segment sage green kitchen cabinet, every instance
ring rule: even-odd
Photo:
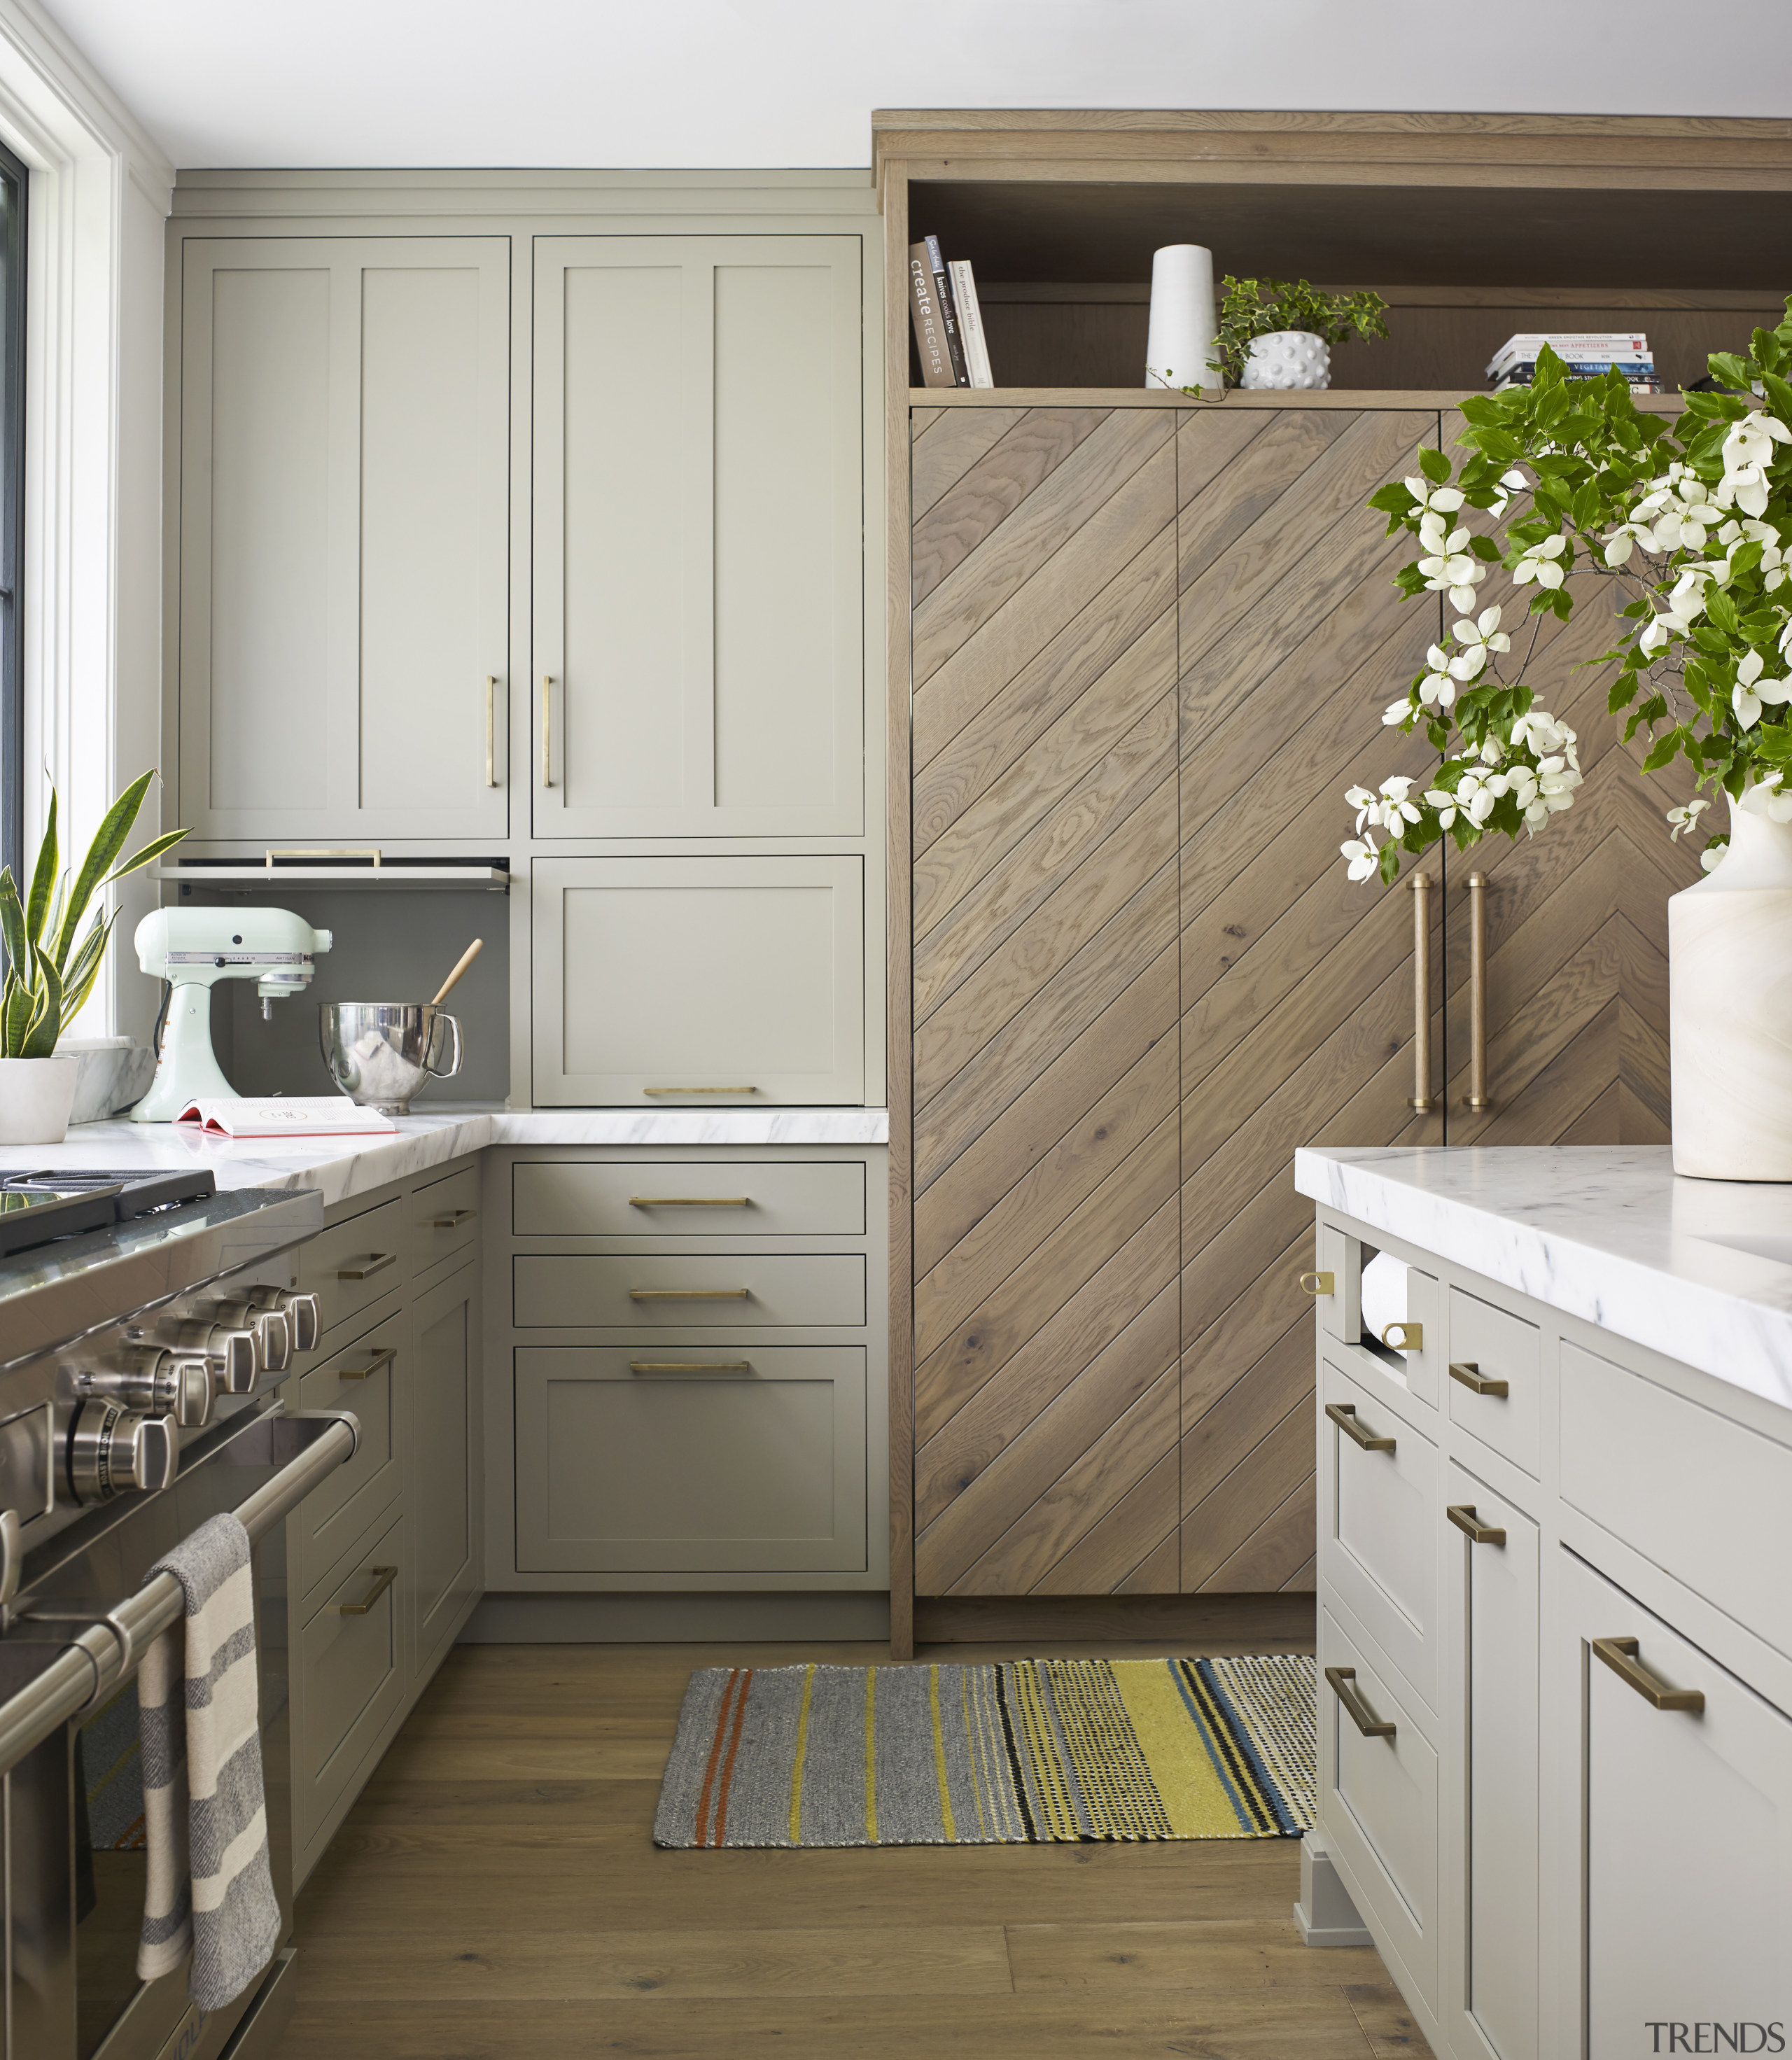
[[[198,839],[335,845],[508,834],[509,773],[505,749],[509,621],[509,238],[423,237],[190,238],[183,244],[179,428],[178,816]]]
[[[477,1599],[481,1588],[477,1544],[482,1519],[481,1471],[475,1463],[476,1371],[480,1350],[479,1268],[476,1256],[449,1278],[421,1293],[413,1311],[413,1488],[416,1671],[425,1673]]]
[[[864,829],[864,536],[860,237],[794,235],[569,236],[535,239],[533,418],[533,827],[542,836],[858,836]]]
[[[859,1104],[864,1100],[864,861],[856,856],[539,858],[533,865],[533,1097],[537,1105],[745,1107]]]

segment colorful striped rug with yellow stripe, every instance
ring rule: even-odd
[[[1000,1663],[704,1669],[692,1675],[664,1781],[653,1834],[661,1846],[769,1847],[1297,1837],[1315,1822],[1315,1687],[1311,1656],[1271,1655],[1209,1659],[1036,1659]]]

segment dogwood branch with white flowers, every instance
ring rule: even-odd
[[[1647,771],[1686,757],[1706,786],[1778,821],[1792,818],[1792,305],[1777,329],[1754,331],[1750,355],[1713,354],[1710,369],[1727,391],[1686,393],[1678,423],[1638,411],[1621,376],[1576,382],[1547,346],[1539,353],[1535,385],[1465,400],[1462,461],[1422,449],[1419,473],[1380,489],[1370,501],[1418,547],[1396,579],[1406,595],[1445,594],[1460,618],[1427,653],[1426,667],[1383,720],[1408,733],[1422,726],[1441,761],[1428,784],[1403,776],[1347,791],[1356,833],[1341,846],[1351,880],[1396,877],[1402,851],[1416,855],[1446,835],[1464,849],[1489,832],[1534,834],[1572,804],[1582,779],[1575,732],[1538,706],[1526,675],[1537,650],[1536,627],[1513,662],[1517,613],[1568,619],[1577,601],[1572,575],[1583,568],[1610,577],[1625,597],[1618,641],[1595,662],[1617,665],[1608,706],[1630,712],[1624,735],[1648,731]],[[1696,830],[1708,798],[1666,812],[1673,837]],[[1485,589],[1499,567],[1513,590],[1497,601]],[[1714,864],[1726,840],[1711,839],[1702,856]]]

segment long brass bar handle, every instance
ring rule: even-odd
[[[338,1368],[337,1377],[340,1381],[359,1381],[371,1378],[383,1367],[393,1362],[397,1356],[397,1347],[377,1347],[366,1365],[359,1368]]]
[[[1415,1092],[1408,1105],[1417,1112],[1430,1112],[1436,1105],[1431,1090],[1431,937],[1429,897],[1432,883],[1430,875],[1421,871],[1411,878],[1414,909],[1415,1050]]]
[[[544,673],[541,677],[541,781],[544,788],[553,785],[553,773],[551,720],[552,695],[552,676]]]
[[[629,1299],[636,1302],[750,1299],[752,1291],[748,1288],[728,1290],[629,1290]]]
[[[1597,1657],[1658,1711],[1678,1711],[1698,1715],[1703,1711],[1706,1699],[1702,1691],[1665,1688],[1638,1661],[1639,1641],[1633,1637],[1592,1639],[1592,1651]]]
[[[1509,1395],[1509,1383],[1505,1379],[1481,1375],[1477,1362],[1451,1362],[1447,1367],[1450,1377],[1476,1395],[1504,1399]]]
[[[1470,1082],[1467,1105],[1473,1112],[1486,1112],[1491,1105],[1487,1093],[1485,892],[1487,884],[1485,876],[1478,872],[1471,874],[1467,884],[1470,899],[1470,989],[1471,1016]]]
[[[1383,1451],[1391,1453],[1397,1448],[1395,1438],[1374,1435],[1356,1420],[1355,1406],[1349,1404],[1326,1404],[1324,1414],[1360,1448],[1367,1451]]]
[[[1351,1667],[1328,1667],[1324,1670],[1325,1678],[1362,1736],[1395,1738],[1397,1727],[1392,1723],[1378,1719],[1361,1699],[1359,1693],[1352,1685],[1355,1679],[1355,1670]]]
[[[731,1362],[654,1362],[632,1360],[629,1363],[630,1373],[641,1375],[675,1375],[696,1373],[746,1373],[752,1371],[752,1362],[744,1360]]]
[[[373,1566],[365,1571],[373,1578],[374,1584],[360,1603],[338,1604],[339,1614],[344,1616],[360,1616],[369,1613],[374,1603],[397,1578],[399,1570],[397,1566]]]
[[[1503,1547],[1507,1540],[1505,1528],[1485,1525],[1479,1522],[1474,1505],[1450,1505],[1446,1507],[1446,1517],[1454,1526],[1464,1532],[1473,1543]]]
[[[495,721],[496,676],[486,675],[485,678],[485,784],[489,789],[499,784],[496,774]]]
[[[360,1282],[397,1262],[397,1253],[371,1252],[358,1264],[337,1269],[337,1278],[341,1280]]]
[[[708,1086],[644,1087],[641,1092],[649,1098],[680,1096],[744,1096],[756,1094],[759,1091],[752,1085],[736,1086]]]
[[[437,1230],[451,1230],[457,1228],[465,1223],[477,1219],[477,1211],[473,1208],[461,1208],[453,1210],[449,1214],[432,1218],[432,1227]]]
[[[629,1207],[639,1208],[746,1208],[751,1205],[751,1198],[746,1196],[708,1197],[633,1196],[629,1198]]]

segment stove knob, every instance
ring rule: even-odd
[[[214,1391],[210,1366],[204,1359],[180,1358],[173,1361],[172,1392],[168,1403],[178,1425],[182,1428],[204,1427],[210,1419]]]
[[[281,1310],[264,1310],[257,1315],[253,1325],[259,1339],[262,1363],[267,1371],[284,1373],[290,1365],[293,1349],[292,1328],[285,1312]]]
[[[126,1352],[118,1363],[77,1372],[74,1380],[77,1392],[84,1395],[109,1398],[122,1404],[158,1414],[172,1413],[180,1427],[200,1427],[210,1421],[214,1391],[210,1364],[205,1357],[149,1347]]]
[[[255,1338],[252,1331],[198,1320],[178,1324],[173,1335],[175,1345],[188,1350],[197,1350],[206,1359],[214,1384],[220,1391],[234,1395],[250,1394],[256,1391],[261,1370]]]
[[[79,1404],[70,1427],[66,1449],[66,1475],[71,1494],[77,1503],[90,1503],[110,1499],[124,1492],[151,1492],[171,1485],[179,1468],[178,1427],[174,1417],[125,1409],[110,1400],[90,1399]]]
[[[287,1318],[292,1350],[296,1353],[307,1353],[316,1347],[321,1330],[320,1308],[317,1295],[261,1286],[249,1289],[247,1298],[256,1307],[281,1311]]]

